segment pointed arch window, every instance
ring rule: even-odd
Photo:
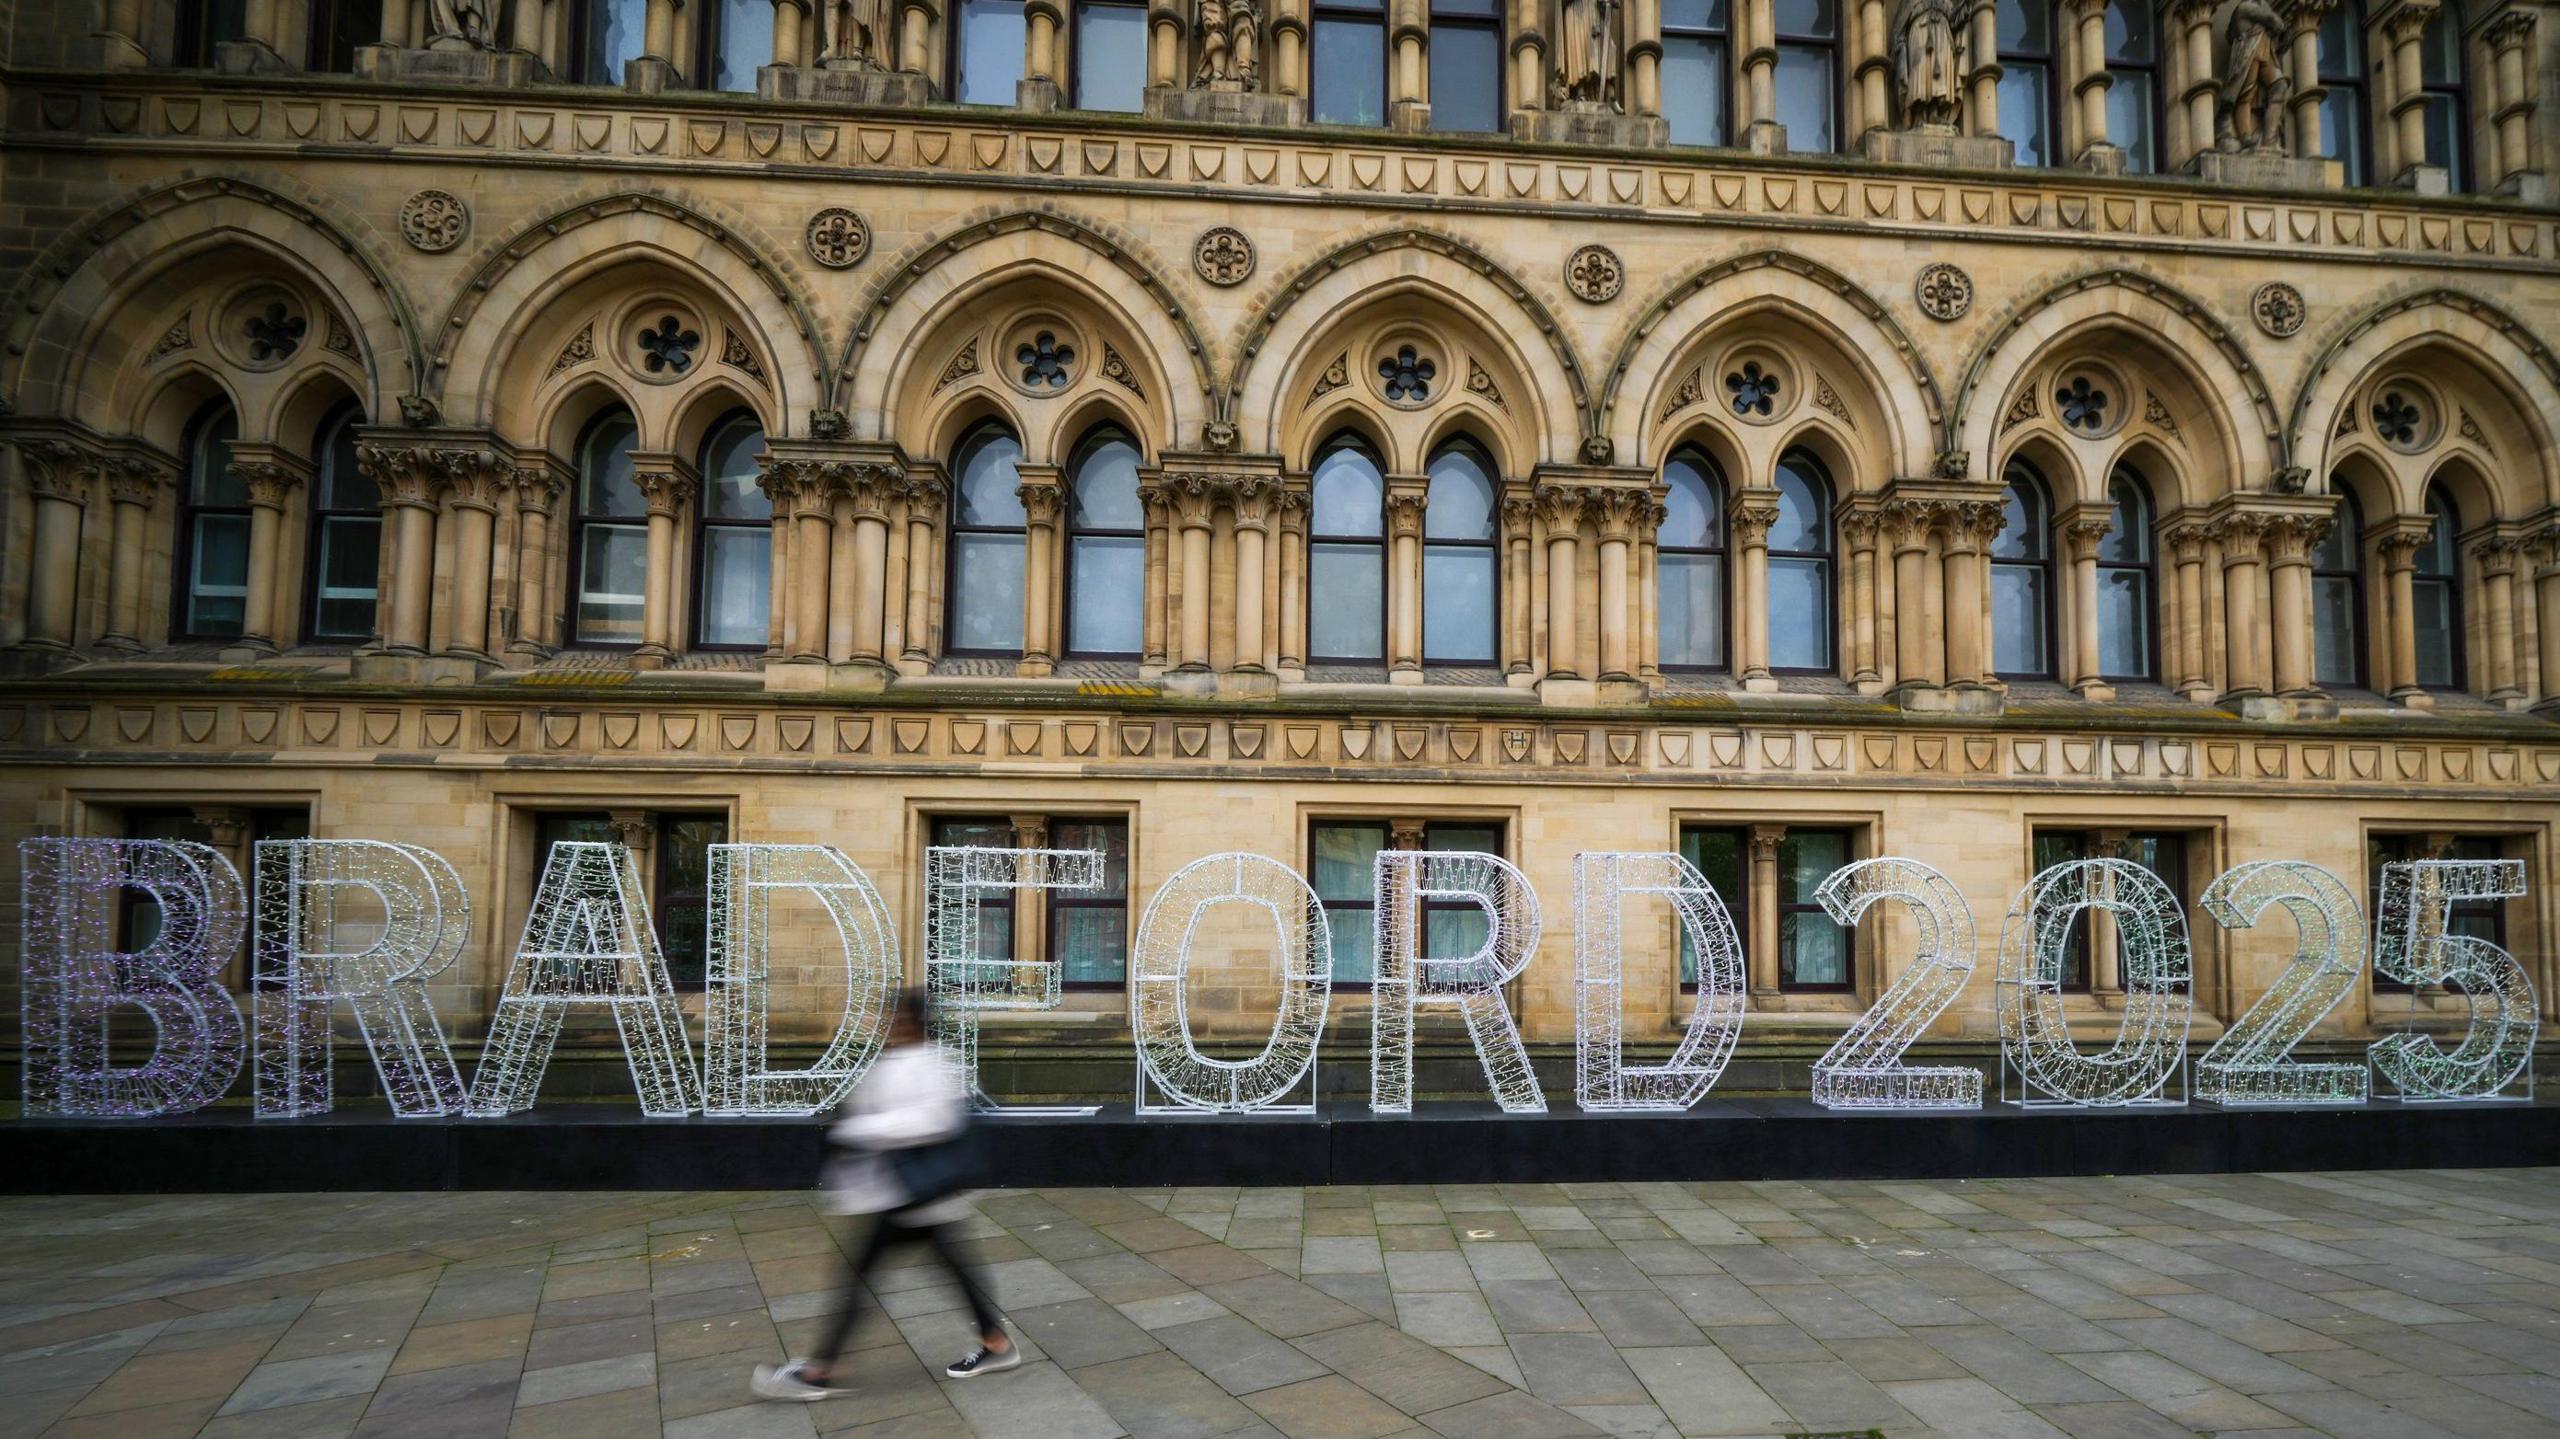
[[[325,420],[315,450],[318,461],[310,492],[309,581],[303,630],[308,639],[323,642],[361,641],[372,635],[376,627],[382,521],[378,488],[361,472],[356,455],[356,431],[362,413],[350,404]]]
[[[1019,655],[1023,649],[1027,518],[1019,492],[1022,449],[1018,438],[1003,426],[991,423],[980,426],[964,438],[955,456],[952,529],[947,582],[949,638],[946,648],[952,654]]]
[[[1732,7],[1729,0],[1664,0],[1661,10],[1662,39],[1661,76],[1662,104],[1673,144],[1719,146],[1729,144],[1730,121],[1729,55]]]
[[[1995,7],[1995,29],[2000,70],[1997,101],[1999,133],[2013,142],[2016,164],[2022,167],[2049,167],[2061,163],[2056,75],[2055,8],[2052,0],[1999,0]]]
[[[2414,625],[2417,683],[2428,689],[2459,689],[2466,683],[2458,557],[2459,511],[2441,485],[2430,484],[2426,496],[2426,513],[2431,526],[2426,542],[2415,554],[2411,608]]]
[[[1668,671],[1723,670],[1727,662],[1727,549],[1722,476],[1708,457],[1696,449],[1676,451],[1663,468],[1667,491],[1657,543],[1658,629],[1660,664]]]
[[[2311,554],[2315,682],[2325,687],[2354,687],[2366,684],[2363,624],[2365,597],[2362,558],[2363,514],[2352,493],[2341,493],[2329,532]]]
[[[574,644],[636,647],[643,637],[648,555],[646,499],[635,480],[632,455],[639,434],[631,412],[616,406],[592,420],[578,448],[578,473],[572,517],[571,552],[575,566],[571,633]]]
[[[2346,185],[2361,186],[2371,182],[2370,131],[2366,102],[2365,17],[2361,0],[2338,0],[2322,13],[2316,36],[2318,81],[2324,95],[2320,103],[2326,154],[2342,163]]]
[[[2465,21],[2460,0],[2446,0],[2425,25],[2420,41],[2420,98],[2424,107],[2424,164],[2446,170],[2451,188],[2456,192],[2468,189],[2468,73],[2463,37]],[[2402,157],[2402,165],[2411,163],[2410,157]]]
[[[1828,673],[1833,667],[1833,624],[1834,573],[1830,518],[1830,482],[1817,460],[1801,450],[1782,454],[1777,466],[1778,518],[1768,535],[1767,594],[1769,661],[1772,670]]]
[[[1312,480],[1308,569],[1310,601],[1307,606],[1310,658],[1319,661],[1375,664],[1385,657],[1385,602],[1384,485],[1382,466],[1364,441],[1347,434],[1329,441],[1317,460]]]
[[[2156,561],[2152,501],[2147,485],[2131,466],[2120,465],[2108,483],[2112,525],[2097,547],[2096,582],[2100,674],[2106,679],[2148,680],[2156,674]]]
[[[1423,517],[1422,586],[1423,659],[1426,663],[1490,665],[1497,660],[1498,569],[1496,488],[1491,465],[1481,448],[1461,438],[1442,447],[1429,463],[1427,498]]]
[[[2046,485],[2031,465],[2014,459],[2006,469],[2003,498],[2003,527],[1990,549],[1994,626],[1994,671],[2007,679],[2043,679],[2053,677],[2053,584],[2051,512]]]
[[[1089,434],[1077,448],[1070,464],[1066,569],[1065,651],[1071,657],[1135,658],[1143,646],[1145,566],[1144,515],[1138,492],[1141,452],[1133,440],[1117,427],[1104,427]]]
[[[189,426],[186,443],[187,473],[181,494],[175,638],[230,639],[243,634],[248,587],[250,503],[246,484],[232,469],[232,450],[240,435],[237,414],[226,401],[216,401],[200,410]]]
[[[2148,0],[2114,0],[2105,8],[2105,67],[2111,78],[2105,99],[2109,139],[2125,151],[2127,173],[2151,173],[2157,170],[2157,139],[2160,129],[2160,71],[2158,21]]]
[[[759,483],[766,432],[753,414],[742,411],[722,419],[706,441],[699,467],[703,499],[697,508],[696,557],[698,584],[696,647],[705,649],[760,650],[770,642],[772,504]]]

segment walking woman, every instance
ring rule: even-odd
[[[864,1278],[889,1245],[908,1240],[924,1242],[961,1289],[979,1331],[980,1345],[944,1372],[960,1380],[1016,1367],[1022,1361],[992,1302],[953,1252],[950,1225],[966,1211],[960,1195],[978,1179],[979,1162],[963,1079],[945,1054],[928,1039],[924,998],[919,991],[906,991],[895,1002],[886,1047],[877,1062],[846,1099],[828,1133],[832,1156],[823,1179],[826,1208],[837,1214],[875,1216],[865,1242],[849,1261],[844,1303],[815,1353],[777,1366],[757,1366],[752,1388],[760,1397],[808,1402],[851,1392],[835,1380],[839,1359],[861,1312]]]

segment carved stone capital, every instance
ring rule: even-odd
[[[2213,522],[2209,536],[2220,543],[2225,566],[2259,563],[2263,558],[2270,520],[2268,516],[2249,513],[2236,513],[2223,516]]]
[[[2407,0],[2383,23],[2385,34],[2394,44],[2417,39],[2440,12],[2440,4],[2427,0]]]
[[[2191,518],[2173,521],[2163,529],[2161,537],[2177,565],[2200,564],[2207,541],[2212,538],[2211,526],[2203,520]],[[2102,540],[2106,531],[2101,527],[2096,538]]]
[[[2432,520],[2426,517],[2403,517],[2384,522],[2374,537],[2374,542],[2384,561],[2386,568],[2394,570],[2413,567],[2415,554],[2432,543],[2434,526]]]
[[[245,489],[252,507],[281,512],[289,503],[292,493],[302,484],[304,476],[299,468],[275,459],[248,459],[234,458],[227,467],[230,475]]]
[[[1781,512],[1776,495],[1745,490],[1737,495],[1728,517],[1736,547],[1765,547],[1768,533],[1780,518]]]
[[[2005,526],[2005,506],[2000,500],[1939,501],[1939,522],[1947,535],[1950,548],[1961,553],[1970,553],[1986,547],[1996,540]]]
[[[2326,515],[2286,514],[2269,517],[2266,537],[2270,562],[2279,567],[2308,565],[2310,553],[2328,536],[2334,522]]]
[[[1645,524],[1654,503],[1648,492],[1629,489],[1604,489],[1595,494],[1593,509],[1603,541],[1631,542],[1636,538],[1639,527]]]
[[[1541,485],[1532,493],[1531,500],[1551,531],[1565,531],[1569,533],[1578,529],[1587,509],[1590,493],[1586,487],[1573,485]]]
[[[2538,9],[2518,4],[2511,5],[2488,22],[2482,29],[2482,38],[2493,54],[2502,54],[2526,44],[2532,37],[2537,24]]]
[[[2527,538],[2519,534],[2493,534],[2479,539],[2469,547],[2471,555],[2486,577],[2513,577],[2525,557],[2528,546]]]
[[[358,469],[375,486],[384,510],[400,508],[434,509],[444,480],[435,462],[435,451],[424,445],[359,442],[357,449]]]
[[[2066,519],[2061,526],[2061,533],[2077,552],[2094,556],[2097,548],[2114,529],[2114,519],[2110,512],[2076,514]]]
[[[1035,527],[1054,526],[1063,510],[1065,495],[1063,484],[1055,476],[1038,478],[1026,478],[1017,487],[1016,494],[1025,511],[1027,523]],[[857,514],[862,513],[857,500]]]
[[[20,437],[13,442],[22,460],[32,494],[39,499],[85,506],[93,478],[104,459],[94,448],[58,437]]]
[[[695,498],[699,487],[698,478],[683,470],[672,466],[635,468],[632,481],[641,492],[651,518],[676,516]]]
[[[1210,529],[1217,503],[1224,493],[1228,477],[1214,472],[1183,471],[1166,473],[1160,477],[1159,485],[1174,520],[1183,529]]]
[[[508,477],[518,511],[523,514],[550,517],[565,494],[567,483],[565,476],[555,467],[546,464],[520,465],[513,466]]]
[[[109,460],[103,468],[109,498],[112,503],[132,505],[147,509],[156,503],[157,495],[172,484],[174,475],[164,467],[134,457],[117,457]]]

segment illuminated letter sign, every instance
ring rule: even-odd
[[[1411,1108],[1414,1015],[1422,1004],[1446,1005],[1459,1010],[1493,1093],[1504,1112],[1544,1113],[1545,1101],[1501,987],[1519,975],[1533,955],[1542,928],[1538,902],[1526,877],[1507,861],[1489,853],[1383,849],[1374,858],[1374,897],[1378,926],[1373,1005],[1371,1109],[1383,1113],[1408,1113]],[[1452,956],[1432,952],[1445,940],[1472,950]]]
[[[876,1056],[885,1034],[885,1015],[901,979],[895,926],[875,887],[861,868],[831,846],[720,843],[709,848],[704,1106],[714,1115],[797,1116],[821,1112],[838,1103]],[[808,1068],[776,1071],[768,1066],[767,1031],[771,990],[772,902],[776,894],[796,891],[813,896],[827,914],[842,962],[843,1000],[826,1048]]]
[[[1274,859],[1249,853],[1228,853],[1197,860],[1177,872],[1153,895],[1141,921],[1132,953],[1129,999],[1139,1058],[1135,1104],[1138,1113],[1263,1111],[1310,1112],[1314,1109],[1316,1049],[1325,1023],[1330,995],[1331,928],[1318,897],[1296,871]],[[1218,1060],[1203,1054],[1194,1042],[1185,1001],[1192,934],[1209,907],[1230,901],[1254,905],[1268,913],[1279,936],[1280,974],[1279,1014],[1263,1050],[1247,1061]],[[1303,1082],[1305,1101],[1287,1103]]]
[[[1585,1110],[1683,1110],[1696,1103],[1712,1087],[1729,1060],[1741,1028],[1745,996],[1743,957],[1729,912],[1702,874],[1683,857],[1673,852],[1579,853],[1575,858],[1577,1106]],[[1698,966],[1696,995],[1679,1045],[1661,1066],[1631,1067],[1623,1064],[1623,900],[1633,895],[1659,895],[1669,901]]]

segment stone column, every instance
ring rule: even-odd
[[[1579,607],[1578,534],[1586,499],[1578,487],[1548,486],[1535,492],[1547,525],[1547,564],[1546,587],[1548,678],[1584,679],[1576,630],[1576,617]]]
[[[677,631],[678,596],[676,590],[682,559],[682,526],[696,497],[698,479],[687,469],[668,463],[658,465],[636,467],[633,478],[647,506],[647,573],[644,588],[643,642],[634,655],[635,668],[659,669],[683,647]]]
[[[2089,945],[2090,974],[2093,996],[2120,993],[2122,989],[2121,946],[2114,912],[2102,909],[2092,909],[2085,912]],[[2093,835],[2098,856],[2124,856],[2128,850],[2129,832],[2121,829],[2103,829]],[[2099,893],[2112,896],[2112,878],[2100,881]]]
[[[1967,103],[1964,131],[1969,135],[1991,137],[1999,134],[1998,84],[2002,71],[1997,59],[1997,10],[1992,3],[1977,3],[1968,15],[1966,27],[1970,65],[1966,75]]]
[[[1637,491],[1611,490],[1601,493],[1596,509],[1599,526],[1599,677],[1604,680],[1632,680],[1635,668],[1630,613],[1631,550],[1639,512],[1650,503],[1650,497]]]
[[[1755,997],[1775,997],[1779,992],[1779,849],[1787,828],[1783,825],[1767,824],[1749,826],[1748,835],[1751,875],[1748,888],[1749,914],[1746,965],[1749,992]]]
[[[46,438],[17,441],[34,501],[24,647],[62,652],[70,650],[75,640],[82,523],[93,476],[103,462],[94,452],[66,441]]]
[[[2318,31],[2336,0],[2298,0],[2282,12],[2287,22],[2288,72],[2293,88],[2289,104],[2292,123],[2291,152],[2297,159],[2322,156],[2329,153],[2322,107],[2327,93],[2321,83],[2318,56]]]
[[[1273,497],[1279,523],[1280,560],[1279,573],[1278,667],[1285,675],[1303,679],[1305,665],[1307,586],[1307,524],[1311,497],[1304,478],[1293,476],[1284,481]]]
[[[1514,111],[1533,111],[1545,108],[1548,84],[1544,17],[1545,0],[1507,0],[1510,68],[1508,90],[1509,106]]]
[[[827,661],[833,532],[832,502],[826,464],[794,460],[777,462],[767,476],[777,513],[786,515],[794,529],[790,558],[789,605],[792,612],[786,632],[789,660],[799,663],[822,664]]]
[[[2168,24],[2163,35],[2163,83],[2174,87],[2166,105],[2171,135],[2163,136],[2167,153],[2160,157],[2162,170],[2192,168],[2196,155],[2215,148],[2220,84],[2213,57],[2215,0],[2174,0],[2168,8]]]
[[[1734,601],[1735,668],[1746,690],[1772,693],[1778,686],[1768,667],[1768,634],[1767,533],[1779,516],[1776,492],[1754,488],[1738,491],[1728,517],[1731,541],[1739,562]]]
[[[1160,481],[1150,476],[1141,482],[1138,493],[1143,515],[1143,605],[1141,669],[1159,672],[1166,664],[1168,588],[1171,560],[1168,550],[1170,504]]]
[[[104,473],[112,510],[108,584],[108,612],[102,647],[130,651],[142,649],[141,637],[146,547],[145,536],[157,495],[168,486],[168,476],[144,461],[126,459],[108,461]],[[35,555],[44,554],[40,541]]]
[[[1272,52],[1271,69],[1267,84],[1271,93],[1286,96],[1304,95],[1308,92],[1306,54],[1307,22],[1304,0],[1276,0],[1270,11]]]
[[[2547,713],[2560,706],[2560,521],[2544,526],[2535,540],[2536,627],[2539,653],[2539,691],[2535,708]]]
[[[1630,113],[1648,118],[1662,114],[1661,71],[1661,0],[1632,0],[1627,10],[1627,36],[1626,65],[1629,95],[1625,106]]]
[[[1638,529],[1636,583],[1638,599],[1637,637],[1640,678],[1652,683],[1661,678],[1659,651],[1659,527],[1667,518],[1667,485],[1657,480],[1647,491]]]
[[[2414,570],[2416,553],[2427,546],[2433,530],[2430,522],[2422,518],[2400,522],[2377,539],[2385,569],[2388,676],[2386,681],[2389,697],[2409,708],[2431,709],[2435,701],[2417,682],[2414,621]]]
[[[1858,0],[1854,7],[1844,6],[1841,22],[1848,32],[1852,100],[1849,136],[1853,141],[1867,131],[1894,128],[1889,89],[1889,60],[1888,7],[1885,0]],[[1965,24],[1960,18],[1952,28],[1962,33]]]
[[[1026,965],[1045,963],[1049,952],[1047,933],[1049,916],[1046,891],[1018,892],[1019,902],[1013,906],[1012,956],[1016,963]],[[1014,846],[1026,849],[1046,849],[1050,843],[1049,819],[1044,815],[1010,815]]]
[[[944,570],[941,523],[948,510],[948,488],[943,476],[931,470],[909,467],[903,482],[907,536],[901,668],[912,674],[928,670],[937,642],[936,636],[939,620],[939,587]]]
[[[99,42],[99,64],[104,69],[141,69],[150,66],[150,58],[142,38],[145,0],[106,0],[100,10],[100,27],[92,32],[92,38]]]
[[[382,582],[378,596],[383,651],[405,655],[425,655],[428,643],[434,572],[434,520],[443,478],[428,450],[369,444],[358,445],[359,470],[376,486],[384,513]]]
[[[2068,0],[2062,21],[2075,27],[2077,36],[2073,50],[2073,75],[2068,78],[2078,115],[2079,149],[2074,159],[2084,168],[2103,173],[2120,173],[2126,159],[2121,149],[2110,141],[2106,105],[2111,79],[2104,62],[2106,50],[2104,32],[2107,0]]]
[[[1417,133],[1429,129],[1430,112],[1427,65],[1428,19],[1427,0],[1388,0],[1390,61],[1388,118],[1391,129]]]
[[[930,70],[931,40],[942,12],[940,5],[931,0],[905,0],[900,9],[897,42],[899,56],[897,68],[902,73],[924,75]]]
[[[1898,500],[1885,510],[1885,521],[1892,546],[1894,575],[1893,626],[1898,689],[1930,689],[1935,666],[1928,651],[1928,632],[1924,614],[1927,576],[1929,513],[1926,505]]]
[[[2547,199],[2546,188],[2533,168],[2530,143],[2541,80],[2533,40],[2540,6],[2513,3],[2484,26],[2481,37],[2490,52],[2491,110],[2495,127],[2495,151],[2488,179],[2495,194],[2522,196],[2538,202]]]
[[[850,643],[850,661],[886,672],[889,667],[885,647],[886,613],[890,598],[887,589],[888,507],[904,477],[894,466],[863,464],[852,467],[846,488],[851,517],[852,609]],[[1027,654],[1034,632],[1027,617],[1025,633]],[[1026,597],[1039,593],[1026,584]],[[1035,540],[1031,556],[1040,554]],[[1026,511],[1034,503],[1026,497]]]
[[[1776,120],[1775,93],[1776,31],[1773,0],[1738,0],[1733,13],[1733,37],[1741,52],[1743,134],[1745,148],[1756,154],[1785,153],[1788,144],[1784,127]]]
[[[1984,620],[1988,585],[1988,550],[2003,526],[2002,505],[1992,501],[1967,501],[1952,505],[1945,529],[1947,549],[1943,566],[1947,636],[1948,683],[1954,687],[1981,688],[1992,675],[1991,647]]]
[[[1878,600],[1875,569],[1878,537],[1883,517],[1873,508],[1847,511],[1839,524],[1849,552],[1848,618],[1849,642],[1849,666],[1852,681],[1862,692],[1871,693],[1882,687],[1878,653]]]
[[[518,631],[507,647],[508,653],[537,660],[552,654],[556,639],[554,627],[561,607],[552,597],[549,588],[552,516],[566,486],[562,477],[548,466],[518,466],[512,473],[518,525],[519,566],[516,574]]]
[[[1234,487],[1235,585],[1234,616],[1234,669],[1261,672],[1269,668],[1266,644],[1266,556],[1272,495],[1269,483],[1249,476],[1238,481]]]
[[[2485,661],[2478,678],[2486,682],[2490,701],[2510,705],[2522,700],[2524,692],[2517,677],[2514,582],[2522,541],[2514,536],[2492,535],[2471,549],[2481,580]]]
[[[1063,92],[1059,82],[1058,37],[1065,23],[1060,0],[1027,0],[1025,7],[1025,50],[1023,76],[1017,87],[1017,108],[1034,113],[1058,110]]]
[[[804,62],[804,34],[809,11],[805,0],[775,0],[770,63],[775,66],[798,66]]]
[[[1390,475],[1385,485],[1389,551],[1387,604],[1389,679],[1393,683],[1414,684],[1421,682],[1423,588],[1422,584],[1421,533],[1428,486],[1427,475]]]
[[[2262,546],[2267,525],[2264,516],[2237,513],[2224,518],[2215,528],[2222,549],[2225,610],[2225,663],[2228,680],[2224,697],[2243,699],[2264,696],[2272,688],[2265,653],[2266,631],[2259,612],[2265,589]]]
[[[1173,482],[1181,537],[1179,582],[1180,648],[1177,669],[1200,671],[1210,669],[1213,595],[1211,545],[1216,490],[1209,477],[1185,474]]]
[[[2164,667],[2172,671],[2171,683],[2190,699],[2207,699],[2210,687],[2207,675],[2205,635],[2208,615],[2204,582],[2205,525],[2191,519],[2171,524],[2162,536],[2175,567],[2171,580],[2175,602],[2173,643],[2174,655]]]
[[[2314,619],[2312,609],[2310,554],[2324,539],[2332,521],[2326,517],[2303,515],[2277,516],[2268,529],[2273,667],[2272,675],[2277,694],[2289,697],[2319,696],[2314,663]]]
[[[496,516],[502,490],[512,484],[512,466],[502,467],[495,455],[483,452],[465,457],[449,469],[443,522],[451,526],[452,541],[446,556],[453,567],[449,602],[451,609],[443,652],[467,659],[491,659],[488,643]]]
[[[2383,25],[2389,48],[2385,80],[2374,100],[2389,118],[2392,183],[2415,188],[2434,188],[2418,173],[2431,167],[2425,166],[2425,118],[2421,42],[2425,30],[2440,9],[2432,0],[2406,0]],[[2468,127],[2469,116],[2463,116],[2460,123]]]
[[[1501,650],[1507,676],[1532,676],[1534,671],[1532,553],[1537,502],[1527,487],[1508,486],[1500,502],[1500,541],[1503,553]]]
[[[244,457],[239,451],[252,447],[236,446],[228,469],[250,499],[250,520],[246,580],[241,634],[230,648],[253,653],[274,653],[291,596],[290,584],[280,575],[282,531],[294,492],[301,487],[305,472],[297,463],[262,445],[254,457]]]
[[[2114,690],[2103,678],[2097,606],[2097,549],[2112,528],[2112,517],[2102,513],[2074,518],[2063,529],[2072,553],[2075,645],[2070,668],[2073,687],[2085,698],[2102,702],[2114,699]]]

